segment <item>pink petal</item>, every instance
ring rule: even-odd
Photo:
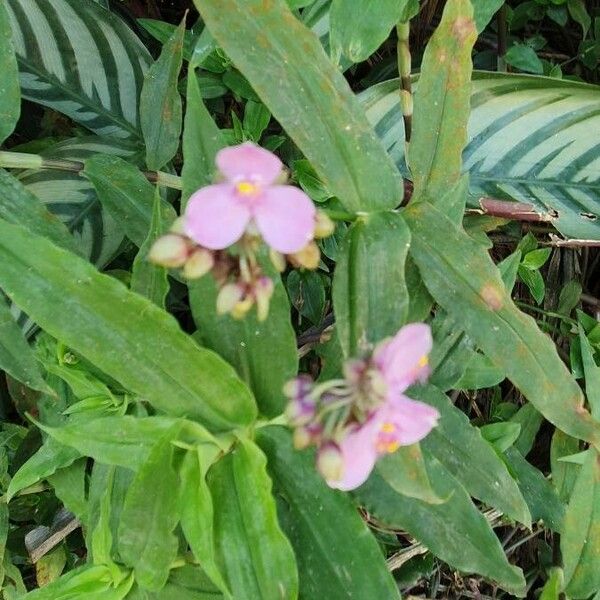
[[[375,350],[373,359],[376,365],[381,371],[387,383],[397,392],[401,392],[417,381],[421,381],[429,374],[429,368],[426,359],[432,347],[431,329],[428,325],[421,323],[415,323],[404,326],[392,339],[382,342]]]
[[[184,228],[187,235],[198,244],[209,249],[223,249],[236,242],[242,235],[250,219],[250,210],[236,198],[233,186],[226,184],[206,186],[192,195],[186,209]]]
[[[272,153],[250,142],[247,142],[237,146],[225,148],[218,152],[216,158],[216,163],[219,170],[227,179],[233,182],[244,180],[252,181],[267,185],[273,183],[282,171],[283,165],[279,158]]]
[[[411,445],[425,438],[436,425],[440,415],[436,409],[422,402],[412,400],[404,396],[400,396],[386,403],[386,408],[381,417],[387,422],[393,423],[396,427],[398,432],[396,436],[400,445]]]
[[[327,480],[329,487],[346,491],[357,488],[365,482],[375,465],[377,458],[377,452],[375,448],[375,441],[380,425],[378,418],[372,418],[363,425],[347,435],[339,445],[342,454],[344,466],[342,478],[337,481]]]
[[[316,210],[310,198],[303,192],[297,188],[285,185],[270,187],[264,190],[260,200],[256,205],[253,212],[258,229],[269,246],[284,254],[294,253],[302,249],[312,240],[314,231]]]

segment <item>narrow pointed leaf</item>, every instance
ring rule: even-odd
[[[194,0],[209,29],[278,121],[310,161],[330,191],[350,210],[370,210],[378,208],[393,208],[401,202],[403,191],[400,178],[365,119],[364,114],[343,76],[328,58],[317,38],[292,14],[283,0],[275,0],[266,4],[260,0]]]
[[[580,389],[559,357],[551,340],[537,328],[535,321],[518,310],[507,293],[498,271],[483,248],[433,206],[426,203],[420,203],[409,208],[403,213],[411,229],[413,242],[411,248],[411,253],[431,294],[446,311],[457,319],[470,337],[524,394],[533,405],[550,421],[567,433],[600,444],[600,424],[594,422],[583,404],[583,397]]]
[[[111,277],[99,274],[91,265],[23,229],[0,220],[0,285],[12,300],[50,334],[64,342],[122,384],[126,388],[150,401],[155,407],[172,415],[200,419],[213,428],[225,429],[252,422],[256,410],[251,395],[229,365],[214,353],[198,347],[190,337],[183,333],[174,319],[149,301],[128,291],[122,284]]]
[[[0,6],[0,126],[0,145],[11,134],[19,118],[21,101],[18,74],[18,68],[13,44],[11,27],[8,14],[3,2]]]

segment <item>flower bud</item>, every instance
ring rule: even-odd
[[[254,296],[257,307],[257,317],[259,322],[265,321],[268,316],[270,301],[274,291],[274,283],[269,277],[263,276],[256,281],[254,288]]]
[[[314,241],[311,241],[301,250],[293,254],[289,255],[291,263],[295,266],[312,270],[317,269],[320,263],[320,251],[317,245]]]
[[[231,314],[234,319],[240,320],[244,318],[251,309],[254,304],[254,298],[249,295],[244,298],[237,303],[236,304],[231,311]]]
[[[316,463],[317,469],[326,480],[331,481],[338,481],[342,479],[344,468],[343,456],[338,446],[332,442],[327,442],[320,447],[317,452]]]
[[[308,375],[304,374],[300,374],[300,375],[287,381],[283,388],[284,395],[290,399],[303,398],[310,392],[313,382],[312,378]]]
[[[148,259],[152,262],[161,266],[171,268],[181,267],[186,262],[189,252],[189,248],[187,240],[181,236],[176,234],[166,234],[155,241],[148,255]]]
[[[296,450],[302,450],[309,447],[313,441],[313,437],[310,431],[307,427],[301,426],[294,429],[293,436],[293,445]]]
[[[178,234],[184,236],[186,235],[185,230],[185,221],[184,217],[178,217],[173,223],[170,228],[170,233]]]
[[[284,256],[280,253],[274,249],[270,248],[269,255],[271,262],[276,270],[281,273],[285,270],[286,266],[286,262]]]
[[[314,237],[317,239],[326,238],[333,234],[335,230],[335,224],[329,216],[325,212],[321,211],[317,211],[315,221]]]
[[[183,276],[188,279],[196,279],[201,277],[210,271],[214,265],[214,258],[212,252],[204,248],[196,248],[186,262],[183,268]]]
[[[243,286],[236,283],[227,283],[219,291],[216,302],[216,306],[217,314],[221,315],[229,313],[233,310],[237,303],[241,301],[245,293]]]

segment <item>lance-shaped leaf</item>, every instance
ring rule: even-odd
[[[478,207],[481,196],[512,199],[532,205],[534,210],[550,221],[566,236],[600,240],[600,173],[596,167],[600,154],[600,143],[588,132],[600,129],[600,114],[597,109],[599,87],[580,82],[528,75],[489,73],[474,73],[467,143],[463,156],[463,169],[469,172],[471,197],[470,204]],[[370,88],[360,96],[370,121],[395,162],[405,172],[402,116],[399,105],[398,81],[389,81]]]
[[[445,7],[442,20],[428,44],[423,59],[419,85],[415,94],[414,127],[409,152],[409,164],[415,187],[415,196],[426,198],[434,204],[439,203],[442,210],[448,212],[443,199],[448,197],[446,192],[458,183],[461,173],[461,155],[466,142],[466,131],[469,112],[470,83],[472,67],[471,54],[477,35],[472,16],[471,0],[450,0]]]
[[[360,62],[367,59],[386,39],[395,25],[401,21],[406,21],[417,13],[419,7],[418,0],[365,0],[359,7],[351,0],[333,0],[331,4],[330,19],[330,37],[334,56],[341,53],[354,62]]]
[[[179,26],[164,45],[158,59],[150,68],[146,74],[140,98],[140,120],[146,146],[146,159],[147,167],[151,170],[159,170],[172,159],[178,149],[182,123],[182,103],[177,84],[182,64],[182,57],[185,29],[185,17]]]
[[[4,3],[0,7],[0,88],[2,92],[0,96],[0,145],[11,134],[19,118],[21,101],[18,74],[18,68],[13,45],[11,28],[7,12]]]
[[[266,459],[260,449],[250,441],[240,440],[235,449],[213,465],[208,474],[208,484],[216,507],[215,522],[216,556],[228,581],[233,597],[251,600],[279,600],[283,598],[296,598],[298,591],[298,576],[295,557],[290,544],[279,527],[274,499],[271,493],[272,484],[266,471]]]
[[[315,35],[292,14],[283,0],[274,0],[266,4],[261,0],[194,0],[201,14],[212,33],[275,117],[310,161],[330,191],[350,210],[366,210],[395,207],[401,202],[403,191],[400,177],[365,119],[364,114],[343,76],[328,58]]]
[[[117,280],[99,273],[88,263],[19,227],[0,220],[0,285],[17,305],[24,310],[45,330],[71,347],[119,382],[126,388],[151,402],[157,408],[175,416],[186,416],[204,421],[210,428],[225,429],[250,423],[254,417],[256,409],[250,393],[228,364],[215,354],[196,345],[192,339],[181,331],[175,319],[142,297],[129,291]]]
[[[408,293],[405,280],[405,263],[410,242],[410,232],[401,215],[391,212],[380,212],[359,217],[345,235],[335,272],[333,296],[339,339],[346,356],[356,357],[372,348],[374,344],[386,337],[394,335],[404,323],[408,312]]]
[[[355,494],[360,503],[375,517],[390,526],[407,531],[426,546],[430,551],[461,571],[478,573],[494,580],[503,588],[519,595],[523,594],[525,583],[521,570],[513,566],[508,562],[498,539],[484,517],[474,505],[464,489],[439,462],[432,458],[428,465],[431,480],[439,496],[448,500],[441,504],[430,504],[398,494],[375,472],[364,485],[356,490]]]
[[[105,207],[120,224],[126,234],[138,247],[142,246],[147,237],[152,220],[153,204],[155,189],[138,169],[117,156],[97,154],[86,160],[83,175],[89,179],[95,188],[101,202]],[[160,209],[163,226],[167,228],[176,219],[176,214],[172,206],[161,200]]]
[[[375,539],[349,499],[347,495],[329,488],[315,470],[314,459],[310,452],[298,452],[293,447],[290,433],[281,427],[260,428],[257,441],[268,457],[268,466],[277,494],[282,497],[278,505],[279,519],[293,546],[297,558],[300,577],[300,599],[307,600],[321,597],[330,600],[344,600],[348,598],[377,598],[395,600],[399,598],[397,587],[386,566],[383,555]]]
[[[144,75],[152,60],[147,50],[133,32],[116,14],[104,9],[91,0],[6,0],[5,4],[10,17],[14,44],[21,76],[21,86],[23,97],[63,113],[95,133],[120,137],[139,137],[138,101]]]
[[[551,340],[538,329],[534,320],[518,310],[505,289],[497,269],[484,249],[435,207],[425,202],[411,206],[403,213],[411,229],[412,239],[411,253],[432,296],[449,314],[457,319],[470,337],[526,396],[529,400],[550,422],[571,435],[600,444],[600,424],[594,422],[583,404],[582,392],[559,357]]]
[[[4,371],[30,388],[46,392],[51,391],[44,380],[35,356],[30,348],[5,301],[2,293],[0,290],[0,371]]]
[[[566,513],[561,539],[561,548],[564,564],[564,573],[567,593],[573,598],[587,598],[600,588],[600,571],[598,567],[598,555],[600,551],[600,458],[596,450],[589,449],[576,481]]]

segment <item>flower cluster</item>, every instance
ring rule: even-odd
[[[216,155],[216,164],[222,180],[218,183],[201,188],[191,196],[185,213],[169,233],[156,241],[149,255],[151,261],[169,268],[181,268],[184,276],[191,279],[212,273],[219,289],[217,311],[221,314],[229,313],[236,318],[243,318],[253,306],[257,307],[258,318],[262,320],[266,318],[274,285],[272,280],[264,274],[258,259],[258,253],[263,240],[270,248],[271,261],[280,272],[285,268],[286,259],[296,267],[316,269],[320,262],[320,251],[314,239],[329,236],[335,227],[327,216],[317,211],[309,197],[299,189],[283,183],[284,175],[283,164],[274,154],[249,142],[237,146],[223,149]]]
[[[331,487],[343,490],[354,489],[366,481],[378,457],[396,451],[400,446],[413,444],[424,438],[437,423],[440,414],[435,408],[405,396],[404,391],[414,383],[424,381],[429,374],[428,357],[432,344],[430,328],[424,324],[411,324],[402,328],[393,338],[382,341],[375,349],[370,358],[350,361],[345,365],[343,379],[314,384],[309,377],[302,375],[287,383],[285,391],[290,400],[286,414],[291,425],[295,427],[294,441],[297,448],[317,445],[317,467]]]

